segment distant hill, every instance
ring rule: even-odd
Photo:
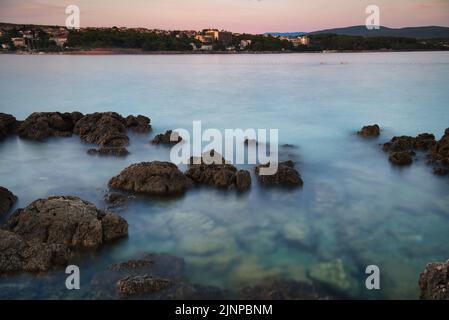
[[[268,32],[264,34],[266,35],[277,36],[281,36],[296,37],[301,36],[306,34],[308,33],[302,32]]]
[[[385,36],[399,37],[414,38],[449,38],[449,27],[431,26],[416,27],[394,28],[390,28],[381,26],[380,29],[369,30],[363,25],[359,26],[355,26],[340,28],[328,29],[316,31],[308,33],[309,35],[329,33],[337,34],[341,35],[360,36],[370,37]]]

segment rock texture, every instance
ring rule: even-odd
[[[55,136],[60,137],[67,137],[72,135],[72,132],[76,122],[82,117],[82,114],[78,112],[67,113],[53,112],[36,112],[28,116],[26,120],[21,123],[18,129],[18,133],[21,138],[39,141],[42,141],[49,137]]]
[[[11,208],[16,201],[17,201],[17,197],[11,192],[7,189],[3,187],[0,186],[0,216],[7,213]]]
[[[157,292],[167,288],[171,285],[171,281],[166,279],[155,278],[146,274],[144,275],[127,276],[121,279],[117,283],[117,288],[120,294],[130,296],[138,294],[144,294]]]
[[[69,196],[56,196],[45,199],[40,199],[33,202],[25,208],[17,210],[6,222],[1,229],[9,232],[2,235],[16,246],[0,252],[0,261],[12,256],[21,257],[23,261],[12,268],[0,268],[0,273],[12,271],[46,271],[53,265],[65,263],[77,252],[87,249],[95,249],[107,242],[128,235],[128,224],[124,219],[115,214],[102,211],[98,209],[92,204],[77,197]],[[26,254],[13,248],[29,248]],[[35,260],[42,263],[32,268],[26,266],[35,265]]]
[[[412,151],[403,151],[399,152],[395,152],[390,155],[389,160],[392,163],[396,165],[401,166],[411,165],[413,162],[413,156],[416,154]]]
[[[419,283],[420,289],[421,291],[420,298],[426,300],[449,300],[449,260],[444,263],[429,263],[426,267],[424,271],[420,274]]]
[[[256,166],[256,174],[260,183],[267,186],[299,186],[303,185],[303,181],[300,174],[294,167],[295,166],[293,161],[289,160],[290,161],[280,162],[278,164],[278,169],[276,173],[272,175],[261,175],[260,168],[269,167],[269,164],[262,165]]]
[[[376,137],[380,135],[380,129],[379,125],[375,124],[373,125],[368,125],[363,127],[358,133],[360,135],[364,137]]]
[[[126,118],[126,126],[128,129],[137,133],[146,133],[150,131],[151,129],[151,124],[150,126],[151,121],[148,117],[141,115],[136,116],[130,115]]]
[[[236,188],[240,191],[244,191],[249,189],[251,185],[251,176],[249,171],[247,170],[240,170],[236,173],[235,178],[235,182]]]
[[[176,165],[168,162],[152,161],[154,162],[143,162],[138,164],[134,164],[126,168],[118,175],[109,180],[109,187],[114,189],[152,195],[175,195],[184,193],[192,184],[190,180],[180,171]]]
[[[2,113],[0,113],[0,140],[4,139],[5,138],[9,135],[14,133],[17,129],[20,123],[18,122],[14,116],[8,114]]]
[[[153,144],[170,144],[168,145],[176,144],[182,141],[182,137],[176,132],[171,131],[173,130],[169,130],[164,133],[164,134],[157,134],[151,142]],[[173,133],[173,139],[172,141],[171,137]]]

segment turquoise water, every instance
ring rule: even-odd
[[[324,263],[342,260],[347,286],[340,288],[346,296],[354,298],[418,298],[418,277],[427,262],[448,260],[447,237],[449,233],[449,179],[435,176],[423,159],[404,169],[393,168],[378,145],[396,135],[432,132],[439,138],[449,125],[449,53],[353,53],[347,54],[102,56],[0,56],[0,111],[13,114],[21,120],[34,111],[116,111],[123,115],[144,114],[152,118],[153,132],[147,135],[131,135],[130,155],[125,158],[100,158],[88,156],[85,152],[90,146],[80,142],[78,137],[50,139],[42,144],[11,137],[0,143],[0,183],[20,197],[16,207],[23,207],[35,199],[55,194],[78,195],[102,208],[108,180],[130,164],[142,161],[169,159],[169,149],[148,144],[153,135],[172,128],[191,128],[193,120],[201,120],[204,128],[278,128],[280,142],[296,145],[297,149],[281,151],[281,158],[294,158],[305,182],[304,187],[291,191],[261,188],[254,179],[251,191],[242,195],[205,188],[194,189],[179,199],[169,200],[138,198],[119,212],[129,223],[129,238],[102,250],[94,257],[79,262],[83,278],[81,291],[75,293],[65,290],[63,280],[50,281],[27,275],[0,279],[4,298],[92,297],[88,278],[112,262],[123,261],[140,251],[169,252],[186,258],[189,280],[231,289],[260,282],[268,277],[277,276],[300,281],[311,281],[311,273]],[[365,267],[371,264],[379,265],[381,272],[381,291],[365,290]],[[378,122],[384,130],[378,139],[362,139],[354,134],[361,126]],[[53,278],[65,277],[62,271]]]

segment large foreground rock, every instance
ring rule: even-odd
[[[174,163],[166,162],[155,161],[151,162],[143,162],[138,164],[134,164],[126,168],[118,175],[109,180],[108,184],[110,188],[126,191],[154,195],[174,195],[183,193],[192,185],[191,180],[184,175]]]
[[[26,120],[21,123],[18,129],[18,133],[21,138],[39,141],[45,140],[46,138],[54,136],[63,137],[67,137],[72,135],[72,132],[76,122],[82,117],[82,114],[78,112],[67,113],[53,112],[36,112],[28,116]]]
[[[11,208],[16,201],[17,201],[17,197],[11,192],[7,189],[3,187],[0,186],[0,216],[7,213]]]
[[[294,167],[294,162],[290,160],[288,161],[278,163],[278,169],[276,173],[272,175],[261,175],[260,169],[269,167],[269,164],[262,165],[256,166],[256,174],[260,183],[267,186],[285,186],[290,187],[299,186],[303,185],[303,181],[300,174]]]
[[[429,263],[426,267],[424,271],[420,274],[419,283],[420,288],[421,292],[420,297],[421,299],[430,300],[449,300],[449,260],[444,263]]]
[[[69,196],[55,196],[44,199],[40,199],[33,202],[24,209],[18,209],[7,221],[2,227],[0,243],[0,274],[4,273],[26,271],[46,271],[54,266],[66,264],[72,258],[86,249],[95,249],[107,242],[126,236],[128,232],[128,224],[124,219],[115,214],[102,211],[92,204],[77,197]]]
[[[11,114],[0,113],[0,140],[4,139],[5,138],[9,135],[14,133],[17,129],[19,125],[19,123],[14,116],[10,115]]]

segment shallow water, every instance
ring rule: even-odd
[[[282,151],[282,157],[295,159],[305,182],[304,187],[296,190],[262,189],[254,179],[251,191],[242,195],[206,188],[193,189],[181,198],[171,200],[138,198],[119,212],[129,223],[129,238],[108,247],[79,263],[82,273],[82,289],[75,293],[64,289],[63,271],[51,276],[54,284],[46,278],[25,275],[0,279],[1,297],[10,298],[94,297],[89,286],[90,277],[110,263],[125,260],[139,252],[171,252],[186,259],[189,280],[194,282],[232,288],[256,283],[274,275],[307,282],[320,264],[342,260],[346,277],[342,290],[346,296],[356,298],[418,298],[418,277],[427,262],[448,260],[447,237],[449,233],[449,179],[435,176],[423,159],[404,169],[393,168],[378,144],[396,135],[432,132],[439,138],[449,125],[449,53],[354,53],[346,54],[104,56],[28,56],[0,55],[0,111],[13,114],[21,120],[34,111],[116,111],[123,115],[144,114],[152,118],[153,132],[147,135],[131,135],[130,155],[126,158],[92,157],[84,152],[91,146],[80,142],[78,137],[50,139],[43,144],[12,137],[0,143],[0,183],[20,197],[16,207],[23,207],[35,199],[56,194],[77,195],[102,207],[108,180],[129,164],[144,161],[169,159],[169,149],[147,144],[153,135],[172,128],[191,128],[193,120],[201,120],[204,128],[278,128],[280,144],[293,144],[299,148]],[[365,290],[365,267],[371,264],[379,265],[381,272],[381,291]],[[361,139],[354,134],[361,126],[378,122],[384,130],[378,139]]]

